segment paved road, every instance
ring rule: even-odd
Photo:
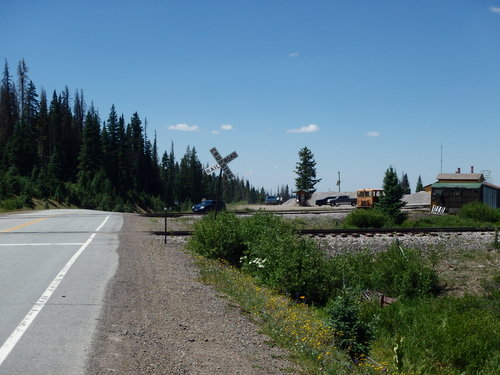
[[[102,300],[106,284],[115,271],[119,260],[116,251],[118,244],[118,232],[123,224],[121,214],[84,210],[47,210],[20,214],[0,216],[0,374],[51,374],[84,374],[87,355],[90,351],[91,340],[102,305]]]

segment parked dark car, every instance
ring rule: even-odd
[[[357,200],[356,198],[351,198],[348,196],[342,195],[344,196],[338,196],[334,198],[329,200],[328,202],[332,207],[343,204],[347,204],[355,207]]]
[[[337,198],[334,196],[330,196],[325,198],[316,200],[315,203],[318,206],[326,205],[330,203],[328,201],[334,198]]]
[[[281,203],[281,201],[280,197],[276,196],[266,196],[264,204],[265,203],[267,205],[277,205]]]
[[[215,209],[216,207],[216,200],[204,200],[202,202],[192,206],[192,211],[198,213],[203,213],[211,211]],[[226,206],[224,201],[223,200],[219,200],[217,205],[219,211],[222,210],[226,209]]]

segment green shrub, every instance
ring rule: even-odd
[[[367,249],[359,252],[348,252],[336,255],[329,260],[331,279],[331,283],[337,289],[343,289],[347,287],[360,290],[367,289],[371,286],[371,274],[373,270],[374,256],[373,251]]]
[[[182,205],[181,211],[182,210],[184,212],[190,212],[193,205],[193,204],[190,199],[187,199]]]
[[[373,270],[371,274],[372,284],[372,288],[390,296],[403,296],[408,297],[425,296],[437,294],[438,290],[438,275],[436,270],[432,268],[418,250],[410,249],[405,249],[400,246],[398,240],[391,245],[387,251],[376,254],[374,259]]]
[[[245,248],[240,231],[240,221],[233,212],[225,211],[219,213],[216,220],[214,213],[210,213],[194,224],[195,230],[188,243],[188,248],[201,255],[214,259],[223,259],[237,266]]]
[[[6,199],[0,202],[0,207],[8,211],[11,210],[15,210],[23,208],[24,202],[25,201],[21,198],[9,198],[11,199]]]
[[[404,370],[408,371],[426,369],[420,373],[432,374],[436,373],[463,374],[497,374],[500,357],[500,324],[498,318],[498,296],[494,298],[475,297],[403,300],[379,311],[376,333],[380,341],[388,345],[399,337],[404,337]]]
[[[481,202],[472,202],[464,205],[460,210],[459,215],[462,217],[484,222],[493,223],[500,221],[500,211],[497,210]]]
[[[347,215],[344,221],[345,226],[349,227],[366,228],[382,228],[388,221],[388,217],[384,213],[379,210],[375,209],[356,209]]]
[[[284,221],[281,217],[270,214],[259,213],[242,220],[241,227],[241,232],[242,236],[247,243],[259,241],[260,242],[265,241],[273,243],[282,239],[295,236],[297,232],[294,226]]]
[[[494,239],[492,244],[493,248],[498,249],[500,249],[499,232],[499,228],[497,227],[495,227],[494,234]]]
[[[241,225],[241,232],[247,249],[243,258],[242,268],[261,282],[266,285],[287,294],[293,298],[317,304],[324,304],[330,296],[332,290],[330,281],[328,264],[323,253],[313,240],[299,237],[293,226],[286,222],[278,216],[265,214],[259,214],[244,220]]]
[[[396,242],[385,251],[374,253],[370,249],[356,253],[338,254],[330,260],[331,264],[332,283],[337,287],[344,286],[361,290],[368,289],[383,293],[390,296],[400,296],[407,297],[432,295],[438,292],[438,281],[437,271],[434,270],[426,259],[419,251],[411,249],[404,249]]]
[[[329,320],[329,325],[334,329],[335,337],[335,342],[337,346],[348,353],[352,359],[361,359],[369,353],[372,341],[374,338],[371,325],[363,321],[360,316],[360,312],[358,304],[352,293],[344,292],[329,302],[327,309]]]
[[[437,215],[432,215],[425,217],[421,217],[417,219],[409,219],[405,221],[402,225],[402,227],[420,228],[439,227],[447,228],[448,227],[472,227],[481,225],[481,221],[476,220],[456,215],[445,215],[441,216]]]

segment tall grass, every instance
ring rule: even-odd
[[[493,374],[499,363],[499,293],[492,293],[490,297],[432,298],[439,291],[437,274],[432,264],[417,251],[403,248],[396,241],[387,251],[374,253],[369,251],[326,257],[312,241],[299,237],[294,227],[276,216],[264,214],[242,219],[228,212],[216,217],[207,215],[195,225],[196,230],[188,245],[194,252],[215,260],[222,259],[222,263],[199,258],[205,269],[202,273],[204,278],[235,298],[240,306],[265,327],[265,331],[281,345],[300,352],[311,373],[355,373],[359,371],[402,371],[419,374]],[[399,298],[397,302],[383,309],[374,302],[360,302],[359,298],[341,298],[345,290],[358,291],[367,290]],[[347,357],[334,351],[334,347],[343,349],[357,361],[357,366],[345,365]],[[363,356],[368,353],[379,360],[383,367]],[[372,331],[375,338],[372,345]],[[237,267],[228,267],[229,263]]]
[[[429,228],[427,227],[479,227],[492,226],[492,224],[500,225],[500,209],[495,209],[481,202],[474,202],[463,205],[458,215],[433,215],[415,218],[409,218],[395,227]],[[382,212],[376,209],[359,209],[353,211],[348,214],[343,222],[343,227],[348,228],[381,228],[391,226],[391,222],[387,216]]]
[[[396,240],[386,251],[374,253],[368,249],[357,253],[346,253],[335,256],[330,261],[334,283],[339,288],[349,287],[359,290],[367,290],[376,291],[392,297],[410,297],[435,295],[439,290],[439,282],[437,274],[431,261],[423,256],[416,250],[402,248]]]
[[[386,214],[381,211],[377,209],[357,209],[348,214],[344,221],[344,226],[350,228],[350,227],[361,228],[381,228],[390,222],[390,218]]]
[[[245,249],[245,245],[241,236],[240,225],[240,221],[233,212],[226,211],[219,213],[217,221],[215,218],[215,213],[211,212],[202,219],[194,224],[194,231],[193,235],[190,239],[188,246],[193,250],[198,253],[209,258],[216,259],[223,259],[234,265],[238,265]]]
[[[218,290],[229,296],[249,317],[253,321],[261,327],[262,332],[266,334],[272,339],[273,343],[288,350],[290,354],[290,359],[294,361],[300,366],[302,373],[310,375],[331,374],[365,374],[372,373],[376,367],[381,371],[383,366],[367,361],[363,362],[363,366],[354,365],[347,354],[338,349],[335,337],[341,337],[341,333],[332,329],[328,324],[322,311],[313,308],[303,303],[297,303],[286,297],[270,289],[257,284],[254,278],[223,262],[218,262],[202,257],[196,257],[203,281],[215,286]]]
[[[498,319],[499,307],[499,298],[498,292],[496,296],[482,297],[475,297],[404,300],[381,310],[377,309],[378,319],[376,327],[376,334],[378,338],[375,345],[378,349],[392,347],[399,338],[404,338],[403,345],[400,351],[404,370],[424,374],[496,374],[500,366],[500,324]],[[387,358],[393,353],[386,352]]]
[[[500,209],[495,209],[481,202],[472,202],[463,206],[460,210],[459,216],[465,218],[483,222],[492,223],[498,223],[500,220]]]

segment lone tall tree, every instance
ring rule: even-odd
[[[402,178],[401,176],[400,184],[403,190],[403,193],[406,194],[410,194],[411,192],[411,190],[408,177],[406,173],[403,173]]]
[[[382,211],[388,215],[395,224],[401,224],[405,219],[407,215],[400,210],[407,204],[402,199],[404,192],[402,187],[398,180],[398,177],[396,172],[391,165],[387,170],[383,182],[384,196],[381,197],[377,205]]]
[[[417,181],[416,190],[414,191],[418,192],[423,191],[425,190],[423,186],[421,177],[420,174]]]
[[[305,190],[312,194],[316,191],[315,185],[322,180],[316,178],[316,164],[313,154],[306,146],[299,151],[299,162],[297,162],[295,172],[297,176],[295,180],[296,190]]]

